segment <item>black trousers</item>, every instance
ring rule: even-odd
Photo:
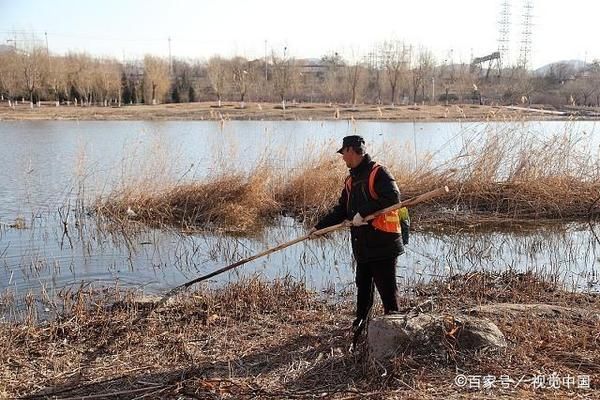
[[[393,311],[398,311],[396,276],[395,274],[397,257],[373,262],[358,263],[356,273],[357,296],[356,315],[357,319],[366,319],[373,304],[373,298],[374,286],[376,286],[382,301],[385,314],[389,313]]]

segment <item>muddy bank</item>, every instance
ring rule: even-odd
[[[152,106],[140,105],[131,105],[120,107],[79,107],[63,105],[59,107],[49,104],[31,108],[28,104],[19,104],[15,109],[9,108],[5,103],[0,104],[0,120],[160,120],[328,120],[434,121],[474,120],[479,121],[524,118],[534,120],[567,120],[574,117],[580,119],[594,119],[595,114],[583,113],[579,110],[563,110],[557,113],[541,113],[519,108],[509,108],[501,106],[485,106],[468,104],[446,105],[410,105],[402,106],[380,105],[359,105],[355,107],[348,104],[333,105],[312,103],[289,104],[284,111],[280,103],[247,103],[243,109],[238,102],[228,102],[219,107],[213,102],[196,103],[166,104]]]
[[[375,398],[556,398],[593,398],[600,388],[600,321],[588,315],[600,313],[600,298],[595,295],[563,291],[551,277],[542,278],[526,273],[473,273],[402,290],[401,306],[408,310],[430,298],[434,311],[449,315],[482,306],[510,302],[512,311],[490,312],[480,308],[479,312],[499,327],[507,340],[507,347],[503,350],[467,352],[444,340],[444,353],[428,354],[427,349],[411,349],[394,357],[386,367],[370,361],[364,342],[354,354],[348,351],[353,304],[352,287],[326,293],[315,293],[289,279],[266,283],[258,279],[235,283],[219,289],[199,288],[139,322],[133,323],[148,306],[123,293],[108,291],[101,293],[71,293],[63,299],[68,311],[54,321],[42,324],[31,321],[0,325],[0,336],[5,346],[0,358],[0,396],[38,398],[49,396],[72,398],[89,395],[117,398],[179,398],[329,398],[342,399]],[[584,309],[586,313],[546,313],[520,312],[516,304],[542,304],[563,305],[562,309]],[[534,377],[562,377],[559,386],[534,387]],[[496,385],[485,390],[481,385],[482,376],[496,377]],[[462,384],[462,376],[472,381],[479,376],[480,386]],[[500,385],[501,376],[516,381],[505,386]],[[447,340],[455,333],[447,331]]]

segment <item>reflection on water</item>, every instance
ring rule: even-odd
[[[280,225],[266,230],[260,237],[243,238],[207,233],[190,235],[154,230],[144,230],[135,234],[109,233],[96,229],[91,219],[79,232],[73,225],[70,244],[65,243],[62,224],[56,220],[37,221],[29,230],[3,229],[1,235],[0,264],[0,289],[20,299],[29,291],[47,293],[50,297],[63,288],[91,281],[98,285],[133,287],[148,293],[162,293],[175,286],[303,234],[305,229],[291,219],[283,218]],[[398,259],[398,283],[405,287],[437,277],[442,277],[479,270],[499,271],[509,269],[535,272],[559,277],[573,289],[597,291],[600,287],[596,241],[586,225],[571,225],[567,229],[551,227],[523,233],[505,232],[472,233],[458,232],[448,234],[414,233],[405,254]],[[325,239],[303,242],[213,278],[212,284],[221,284],[245,276],[257,274],[267,279],[289,275],[317,290],[345,290],[353,285],[353,266],[347,232],[338,232]]]
[[[452,123],[312,122],[251,122],[235,121],[224,124],[208,122],[21,122],[0,124],[0,154],[3,164],[0,177],[0,290],[20,298],[30,291],[52,295],[62,288],[80,285],[82,281],[139,288],[151,293],[158,293],[245,257],[301,235],[305,230],[291,219],[283,218],[280,224],[265,231],[259,237],[242,238],[210,233],[192,235],[148,229],[130,235],[98,228],[93,219],[82,210],[81,202],[115,189],[129,177],[147,173],[150,168],[167,168],[173,176],[194,180],[214,172],[217,166],[250,167],[258,157],[265,157],[264,148],[279,150],[267,154],[282,168],[292,168],[301,161],[303,152],[338,142],[345,134],[354,133],[364,135],[375,153],[389,151],[418,163],[424,154],[442,162],[484,129],[514,129],[514,124]],[[445,276],[476,270],[531,270],[560,276],[569,285],[579,290],[598,290],[598,268],[597,243],[586,226],[571,225],[567,227],[551,227],[530,232],[455,233],[449,234],[414,233],[405,255],[399,258],[399,283],[407,285],[436,276]],[[345,289],[353,285],[353,267],[347,233],[343,232],[321,240],[304,242],[214,278],[213,283],[219,284],[250,274],[259,274],[267,278],[290,275],[316,289]],[[518,129],[537,130],[542,134],[567,128],[565,121],[523,124]],[[578,122],[574,129],[588,133],[586,146],[599,145],[594,122]],[[10,228],[18,216],[24,218],[26,229]],[[168,153],[155,153],[157,143],[170,149]]]

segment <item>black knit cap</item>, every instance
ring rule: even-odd
[[[336,152],[341,154],[343,149],[349,147],[364,147],[365,143],[365,141],[363,137],[358,135],[350,135],[352,136],[347,136],[343,138],[343,140],[342,147]]]

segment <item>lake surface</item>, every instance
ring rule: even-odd
[[[520,135],[575,135],[580,146],[591,154],[597,154],[600,142],[596,122],[565,122],[489,123],[481,122],[421,123],[328,121],[226,122],[119,122],[28,121],[0,123],[0,291],[18,296],[44,290],[50,293],[86,280],[97,284],[130,286],[157,293],[270,246],[294,238],[304,232],[292,219],[283,219],[281,226],[269,228],[259,238],[236,238],[206,234],[190,236],[148,229],[130,240],[98,230],[91,218],[84,218],[69,228],[69,236],[65,238],[59,213],[69,212],[69,222],[74,224],[77,200],[85,199],[86,203],[135,179],[155,172],[183,181],[197,180],[226,168],[248,170],[260,159],[267,159],[278,168],[291,169],[303,162],[307,154],[331,147],[332,161],[340,158],[334,153],[344,135],[357,134],[364,136],[374,157],[385,153],[417,165],[427,159],[436,164],[456,156],[470,143],[480,141],[489,133],[505,131]],[[530,232],[436,235],[414,233],[406,253],[399,261],[399,282],[409,283],[432,276],[445,275],[479,269],[504,269],[557,271],[580,290],[595,289],[598,281],[598,260],[596,244],[587,226],[571,225]],[[353,282],[352,261],[345,233],[326,240],[305,242],[242,267],[239,271],[216,277],[214,282],[221,283],[245,274],[259,273],[267,277],[290,275],[317,289],[348,288]],[[27,229],[10,228],[18,218],[24,221]]]

